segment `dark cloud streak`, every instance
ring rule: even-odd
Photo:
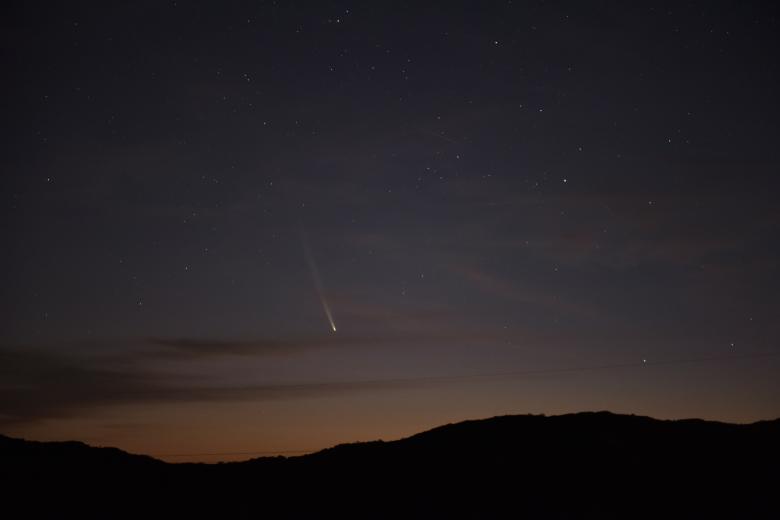
[[[0,349],[0,426],[15,425],[46,419],[76,417],[95,409],[125,405],[206,402],[258,401],[303,398],[314,398],[345,393],[388,390],[435,384],[493,379],[511,379],[571,373],[649,367],[659,367],[717,362],[731,362],[749,359],[778,357],[780,352],[774,351],[680,359],[599,364],[567,367],[515,370],[488,373],[456,374],[393,378],[229,386],[210,385],[205,378],[184,376],[154,371],[139,367],[118,370],[84,359],[75,362],[53,353],[37,352],[14,349]]]

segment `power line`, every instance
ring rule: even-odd
[[[193,453],[176,453],[156,454],[152,454],[149,456],[162,458],[167,457],[190,457],[213,456],[224,456],[247,455],[254,455],[269,456],[291,454],[303,454],[312,452],[317,450],[280,450],[278,451],[253,451],[231,452],[215,452]]]
[[[569,373],[616,369],[658,366],[667,366],[750,359],[780,356],[780,352],[764,352],[738,355],[675,359],[671,360],[648,361],[644,359],[640,361],[632,362],[539,369],[520,370],[471,374],[445,375],[435,376],[420,376],[378,379],[362,379],[347,381],[316,382],[310,383],[295,383],[274,385],[278,389],[303,389],[337,387],[342,387],[358,385],[374,385],[411,383],[422,382],[443,382],[476,379],[487,379],[561,373]]]
[[[758,352],[738,355],[718,356],[652,361],[643,360],[638,362],[619,363],[566,367],[498,372],[475,374],[428,376],[349,381],[293,384],[279,386],[285,388],[318,388],[337,387],[355,385],[370,385],[397,384],[423,382],[444,382],[466,380],[493,379],[563,373],[570,373],[617,369],[682,365],[776,357],[780,356],[780,352]],[[265,456],[290,455],[310,453],[318,450],[279,450],[275,451],[215,452],[160,454],[154,454],[150,456],[163,458],[186,457],[253,455]]]

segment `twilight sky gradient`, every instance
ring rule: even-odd
[[[779,7],[769,2],[282,2],[176,2],[21,2],[2,8],[4,98],[1,225],[0,432],[39,440],[76,439],[179,460],[212,460],[327,447],[338,442],[398,437],[449,421],[510,413],[554,413],[601,409],[667,418],[686,417],[749,421],[780,416],[780,276],[780,190]]]

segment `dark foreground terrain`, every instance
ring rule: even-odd
[[[80,443],[37,443],[0,436],[1,509],[4,518],[546,518],[780,518],[780,420],[738,425],[693,420],[667,421],[602,412],[555,416],[507,416],[443,426],[399,441],[343,445],[305,456],[264,458],[224,465],[172,464],[110,448],[92,448]]]

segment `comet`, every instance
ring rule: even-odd
[[[318,296],[327,319],[334,334],[337,330],[330,307],[325,297],[325,294],[319,271],[307,240],[305,232],[301,229],[301,238],[305,256],[314,284]]]

